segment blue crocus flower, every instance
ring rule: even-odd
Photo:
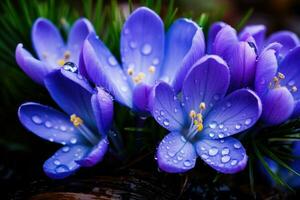
[[[97,87],[95,92],[81,75],[62,69],[53,72],[46,76],[44,84],[52,97],[64,112],[61,112],[50,107],[35,103],[26,103],[20,106],[18,114],[20,120],[25,127],[36,135],[49,141],[59,143],[65,145],[44,163],[43,169],[48,176],[55,179],[59,179],[68,176],[78,170],[81,166],[85,167],[92,166],[101,161],[108,148],[108,143],[107,134],[111,126],[113,115],[113,106],[112,97],[102,89]]]
[[[34,58],[28,51],[24,49],[22,44],[18,44],[16,50],[15,54],[17,63],[26,74],[36,82],[43,85],[44,84],[43,80],[46,75],[56,69],[62,66],[67,62],[72,62],[78,65],[79,60],[79,56],[82,46],[84,40],[85,40],[89,33],[94,32],[93,26],[87,19],[83,18],[77,20],[72,27],[69,33],[68,38],[67,44],[64,43],[63,39],[58,30],[49,20],[42,18],[38,18],[33,25],[31,34],[33,46],[37,55],[38,59]]]
[[[190,66],[199,58],[204,54],[205,44],[202,30],[197,24],[190,20],[186,19],[177,19],[171,26],[165,38],[163,22],[158,15],[148,8],[143,7],[135,10],[128,18],[123,27],[121,35],[121,46],[122,68],[115,58],[95,34],[90,34],[84,43],[83,48],[80,66],[80,72],[97,85],[107,88],[118,102],[140,112],[149,112],[148,102],[151,89],[157,80],[163,80],[173,86],[176,90],[180,90],[184,78]]]
[[[216,170],[223,173],[235,173],[245,168],[247,161],[247,155],[240,141],[230,136],[248,129],[256,123],[260,116],[262,108],[260,100],[256,94],[248,89],[243,89],[237,90],[225,97],[229,86],[230,78],[229,68],[223,59],[215,55],[208,55],[203,57],[195,63],[188,73],[183,83],[181,96],[176,96],[174,91],[168,84],[161,82],[154,87],[150,104],[153,109],[152,114],[157,122],[171,132],[161,141],[157,150],[157,159],[159,167],[166,172],[175,173],[184,172],[194,167],[196,161],[197,155],[202,158],[205,162]]]

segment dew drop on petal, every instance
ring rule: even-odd
[[[126,86],[121,86],[121,90],[124,92],[127,92],[128,91],[128,87]]]
[[[249,117],[248,119],[245,120],[245,125],[250,125],[252,121]]]
[[[288,83],[289,86],[294,86],[295,85],[295,81],[294,80],[290,80]]]
[[[57,166],[55,170],[57,174],[58,173],[62,173],[70,171],[69,170],[69,168],[65,165],[61,165]]]
[[[216,135],[212,132],[210,132],[209,135],[210,137],[214,137]]]
[[[157,58],[155,58],[152,62],[153,65],[155,65],[159,64],[159,59]]]
[[[165,119],[163,122],[164,126],[169,126],[169,124],[170,124],[168,119]]]
[[[177,113],[178,111],[178,109],[176,108],[174,108],[174,112]]]
[[[183,164],[185,167],[190,167],[192,164],[190,160],[185,160]]]
[[[184,136],[181,136],[181,140],[184,142],[186,142],[186,140]]]
[[[226,163],[231,159],[229,155],[226,155],[221,158],[221,162]]]
[[[220,138],[224,138],[224,134],[223,133],[219,133],[218,136]]]
[[[226,105],[228,108],[231,107],[231,103],[229,102],[227,102]]]
[[[67,129],[68,128],[64,125],[61,125],[60,128],[61,131],[66,131]]]
[[[50,143],[51,142],[54,142],[54,139],[53,138],[49,138]]]
[[[35,116],[32,116],[32,120],[35,124],[39,124],[43,123],[42,119],[37,115],[33,115]]]
[[[108,59],[109,64],[113,66],[115,66],[117,63],[116,59],[112,56],[111,55]]]
[[[56,165],[60,165],[61,164],[59,160],[56,159],[52,162]]]
[[[202,154],[201,157],[203,159],[207,159],[208,157],[208,155],[204,154]]]
[[[225,155],[229,154],[230,151],[229,148],[225,147],[225,149],[224,147],[221,153],[223,154],[221,155]]]
[[[135,49],[137,47],[137,43],[133,41],[132,40],[129,44],[129,46],[133,49]]]
[[[67,146],[66,146],[62,148],[62,151],[66,153],[67,152],[69,152],[70,148]]]
[[[238,149],[241,148],[241,144],[239,143],[235,143],[234,146],[234,148]]]
[[[177,158],[179,161],[183,160],[183,157],[179,155],[178,154]]]
[[[233,166],[237,164],[237,160],[235,159],[234,158],[231,162],[232,167]]]
[[[162,109],[160,112],[161,117],[162,115],[163,117],[165,113]]]
[[[221,129],[224,128],[224,124],[219,124],[219,128]]]
[[[210,124],[209,122],[209,127],[213,129],[216,128],[217,124],[216,122],[211,122]]]
[[[214,156],[218,153],[218,149],[214,147],[213,146],[210,150],[209,148],[209,152],[208,152],[210,156]]]
[[[77,139],[76,138],[72,138],[70,141],[70,143],[75,144],[77,143]]]
[[[46,121],[45,123],[45,127],[50,128],[52,127],[52,123],[50,121]]]
[[[142,54],[144,55],[148,55],[152,52],[152,48],[150,44],[147,43],[143,45],[142,50]]]
[[[241,127],[241,125],[240,124],[236,124],[235,127],[238,131]]]

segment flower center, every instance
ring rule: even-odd
[[[270,81],[269,88],[272,89],[279,88],[281,87],[280,82],[285,79],[285,75],[283,73],[279,72],[278,71],[277,76],[274,77],[272,81],[271,83]],[[298,88],[295,85],[291,84],[293,85],[288,84],[289,90],[289,91],[293,92],[291,93],[297,92]]]
[[[63,58],[57,60],[57,64],[60,66],[62,66],[67,62],[68,62],[71,56],[71,52],[67,50],[67,51],[64,52]]]
[[[132,67],[128,68],[127,73],[127,74],[131,76],[133,81],[137,84],[141,83],[145,78],[146,76],[146,74],[142,72],[136,73],[135,73],[133,68]],[[149,65],[148,71],[150,75],[153,75],[155,73],[156,69],[156,67],[152,65],[150,67]]]
[[[99,139],[90,131],[88,127],[85,126],[83,120],[75,114],[73,114],[70,116],[70,120],[73,124],[75,128],[76,127],[84,138],[90,142],[91,144],[96,145],[98,143]]]
[[[195,110],[191,110],[189,114],[189,116],[191,119],[191,123],[189,128],[188,133],[186,136],[187,139],[189,140],[193,138],[197,133],[202,131],[203,129],[203,117],[202,113],[204,109],[205,111],[206,106],[204,102],[201,102],[199,105],[199,110],[198,114]]]

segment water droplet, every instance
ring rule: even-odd
[[[242,127],[241,126],[240,124],[236,124],[235,128],[238,130]]]
[[[210,132],[209,135],[210,137],[214,137],[216,135],[212,132]]]
[[[172,157],[176,154],[174,152],[168,151],[168,155],[171,157]]]
[[[184,136],[181,136],[181,140],[184,142],[186,142],[186,140]]]
[[[220,99],[219,95],[214,95],[213,98],[215,101],[219,100]]]
[[[208,157],[208,155],[204,154],[202,154],[201,157],[203,159],[207,159]]]
[[[124,30],[124,34],[126,35],[130,33],[128,32],[130,32],[128,28],[126,28]]]
[[[200,150],[205,151],[205,148],[203,147],[200,148],[202,149]]]
[[[55,170],[57,174],[58,173],[62,173],[70,171],[69,170],[69,168],[65,165],[61,165],[57,166]]]
[[[221,153],[223,154],[221,155],[225,155],[229,154],[230,151],[229,148],[225,147],[225,149],[224,147]]]
[[[179,155],[178,154],[177,158],[179,161],[183,160],[183,157]]]
[[[66,131],[67,129],[67,127],[63,125],[61,125],[60,128],[61,131]]]
[[[177,113],[178,111],[178,109],[176,108],[174,108],[174,112]]]
[[[252,121],[249,117],[248,119],[245,120],[245,125],[250,125]]]
[[[235,142],[234,147],[237,149],[241,148],[241,144],[240,143],[236,143]]]
[[[190,167],[192,164],[193,163],[189,160],[185,160],[183,164],[184,164],[185,167]]]
[[[188,95],[187,97],[186,95],[185,100],[188,101],[189,99]]]
[[[112,56],[111,55],[108,59],[109,64],[113,66],[115,66],[117,63],[116,59]]]
[[[224,128],[224,124],[220,124],[219,127],[220,129]]]
[[[159,59],[157,58],[155,58],[152,62],[153,65],[155,65],[159,64]]]
[[[208,152],[210,156],[214,156],[218,153],[218,149],[214,147],[213,147],[208,151],[210,152]]]
[[[60,165],[60,161],[56,159],[52,162],[56,165]]]
[[[178,161],[177,159],[173,159],[173,161],[175,164],[179,162]]]
[[[163,117],[165,113],[162,109],[160,112],[161,117],[162,115]]]
[[[224,134],[223,133],[219,133],[218,136],[220,138],[224,138]]]
[[[215,129],[217,125],[217,123],[215,122],[211,122],[210,124],[209,122],[209,127],[213,129]]]
[[[49,121],[47,121],[46,120],[45,125],[47,128],[51,128],[52,127],[52,123]]]
[[[73,138],[69,141],[73,144],[76,144],[77,143],[77,139],[75,138]]]
[[[163,122],[164,126],[169,126],[169,124],[170,124],[168,119],[165,119]]]
[[[231,107],[231,103],[229,102],[227,102],[226,105],[228,108]]]
[[[159,116],[157,116],[157,121],[161,122],[160,121],[163,119]]]
[[[294,80],[290,80],[288,83],[289,86],[294,86],[295,85],[295,81]]]
[[[126,86],[121,86],[121,90],[124,92],[127,92],[128,91],[128,87]]]
[[[70,72],[75,73],[78,69],[75,63],[71,62],[67,62],[63,65],[63,69]]]
[[[133,49],[135,49],[137,47],[137,43],[133,41],[132,40],[129,44],[129,46]]]
[[[229,155],[226,155],[221,158],[221,162],[226,163],[231,159]]]
[[[237,164],[237,160],[235,159],[234,158],[231,162],[231,164],[232,166]]]
[[[51,142],[54,142],[54,139],[53,138],[49,138],[50,143]]]
[[[142,54],[145,55],[149,55],[151,53],[152,49],[151,45],[146,43],[146,44],[143,45],[142,50]]]
[[[32,121],[36,124],[41,124],[43,122],[41,118],[37,115],[33,115],[35,116],[32,116]]]
[[[67,152],[71,149],[67,146],[66,146],[62,148],[62,149],[63,152]]]

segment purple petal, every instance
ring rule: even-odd
[[[258,58],[256,70],[255,81],[255,91],[261,96],[265,94],[268,90],[269,89],[269,85],[272,81],[274,77],[276,74],[278,66],[276,54],[276,51],[272,49],[268,49],[270,50],[264,50]]]
[[[189,62],[189,66],[191,67],[197,59],[203,56],[205,51],[205,45],[204,36],[201,28],[194,22],[190,20],[186,19],[178,19],[173,23],[168,32],[166,38],[166,42],[164,62],[161,69],[161,74],[160,76],[163,81],[170,83],[174,83],[174,79],[177,72],[181,71],[182,67],[184,63]],[[184,80],[182,78],[181,82]]]
[[[285,87],[281,87],[279,88],[271,89],[266,95],[262,97],[263,108],[262,119],[266,124],[272,125],[276,125],[281,123],[287,120],[291,115],[294,109],[294,100],[292,94]]]
[[[213,45],[213,49],[212,53],[215,54],[222,56],[227,54],[231,47],[239,42],[235,29],[228,25],[226,25],[218,32],[215,38]]]
[[[298,101],[295,101],[295,104],[293,113],[292,117],[295,118],[299,117],[300,115],[300,100],[296,100]]]
[[[49,73],[55,69],[56,68],[52,66],[54,65],[47,65],[47,64],[36,59],[26,50],[24,49],[22,44],[18,44],[15,54],[16,60],[21,69],[32,79],[36,82],[42,85],[44,84],[43,81],[45,76]]]
[[[97,93],[92,96],[91,102],[94,113],[95,119],[96,117],[97,126],[99,131],[102,136],[106,136],[108,131],[111,127],[113,119],[113,104],[112,97],[106,92],[101,88],[97,88]]]
[[[182,91],[183,95],[183,100],[184,108],[188,114],[191,110],[198,112],[200,103],[203,102],[206,104],[206,109],[202,113],[204,117],[209,111],[212,107],[215,104],[221,99],[223,98],[226,93],[229,83],[229,70],[224,60],[217,56],[213,55],[208,55],[203,57],[195,64],[186,77],[184,82]]]
[[[101,140],[100,141],[96,146],[94,146],[88,154],[80,160],[76,161],[81,166],[86,167],[90,167],[95,165],[103,160],[104,156],[106,153],[108,149],[109,142],[107,138],[106,137]]]
[[[236,89],[238,89],[249,86],[253,83],[255,76],[256,58],[256,54],[255,49],[254,49],[246,42],[240,42],[237,44],[232,46],[228,52],[227,50],[227,53],[222,55],[222,56],[227,63],[230,69],[231,80],[230,81],[230,91],[232,91]]]
[[[81,19],[76,20],[69,33],[68,40],[68,45],[67,43],[68,48],[71,52],[71,60],[77,64],[79,62],[79,58],[80,52],[82,48],[83,44],[84,41],[91,32],[94,32],[94,29],[92,25],[89,20],[85,18],[81,18]]]
[[[299,45],[299,39],[295,33],[288,31],[280,31],[275,33],[274,33],[268,38],[267,43],[268,44],[275,42],[279,43],[283,45],[283,47],[280,51],[281,56],[284,57],[290,50]]]
[[[78,131],[73,125],[70,121],[70,118],[66,115],[50,107],[35,103],[25,103],[20,106],[18,112],[19,119],[21,122],[27,129],[43,139],[53,142],[65,144],[73,144],[78,142],[82,143],[86,141],[84,139]]]
[[[242,38],[249,34],[255,39],[256,44],[259,51],[259,53],[262,49],[264,45],[266,31],[266,27],[263,25],[248,25],[240,32],[239,37]]]
[[[159,71],[159,67],[163,57],[164,43],[164,30],[163,23],[159,16],[156,13],[149,9],[144,7],[142,7],[135,10],[128,18],[124,25],[122,30],[121,41],[121,53],[123,61],[123,67],[126,72],[129,68],[134,71],[134,75],[140,73],[144,73],[145,75],[144,82],[148,84],[152,84],[158,75]],[[149,73],[149,69],[152,65],[157,68],[153,74]]]
[[[85,66],[85,69],[89,77],[97,86],[101,86],[108,90],[116,100],[120,103],[129,107],[132,107],[132,91],[127,79],[123,71],[120,67],[117,61],[107,48],[98,38],[95,34],[90,34],[84,44],[83,49],[83,58]]]
[[[45,79],[45,85],[47,89],[51,96],[54,100],[66,113],[70,115],[75,114],[81,118],[89,127],[93,129],[96,123],[93,111],[91,104],[91,98],[93,93],[92,89],[86,80],[81,76],[75,73],[70,72],[63,69],[62,70],[58,70],[48,75]]]
[[[61,56],[62,58],[65,50],[65,47],[64,42],[58,30],[49,20],[42,18],[38,18],[35,22],[32,29],[32,39],[33,45],[38,56],[40,60],[42,60],[52,65],[57,66],[57,61]]]
[[[231,174],[236,173],[243,170],[246,166],[248,157],[244,148],[240,142],[237,139],[230,137],[224,139],[218,140],[214,140],[204,139],[197,141],[195,145],[197,153],[206,163],[219,172],[227,174]]]
[[[150,111],[149,105],[149,101],[151,90],[152,92],[152,87],[151,87],[148,85],[141,83],[136,86],[135,87],[133,91],[133,108],[138,112],[144,113]]]
[[[195,166],[196,158],[196,154],[194,146],[189,142],[185,140],[185,139],[180,133],[176,132],[170,132],[161,142],[157,150],[157,159],[159,167],[162,170],[171,173],[180,173],[185,172],[191,169]]]
[[[161,125],[170,131],[179,131],[184,126],[185,120],[182,108],[179,101],[175,95],[173,90],[172,89],[167,83],[161,82],[160,81],[153,89],[152,96],[150,99],[150,106],[152,109],[152,114],[156,121]]]
[[[300,99],[300,90],[299,92],[300,86],[300,58],[300,46],[297,47],[293,49],[294,50],[289,51],[285,57],[279,65],[278,73],[279,72],[285,75],[285,78],[279,82],[281,86],[285,86],[289,89],[296,100]],[[292,89],[294,88],[292,87],[297,87],[296,91]]]
[[[243,131],[249,128],[254,125],[261,115],[262,109],[261,102],[259,98],[255,93],[250,90],[246,89],[240,89],[230,94],[220,101],[211,111],[204,120],[204,127],[203,134],[207,137],[214,139],[220,138],[220,139]]]
[[[54,179],[62,179],[70,175],[80,168],[80,167],[81,166],[74,161],[79,160],[83,158],[89,150],[90,148],[86,146],[82,145],[74,145],[70,146],[65,146],[61,148],[51,157],[44,163],[43,168],[47,176]]]
[[[227,25],[226,23],[222,22],[216,22],[214,23],[210,26],[208,34],[207,51],[210,55],[211,52],[212,54],[213,44],[215,40],[216,36],[221,29]]]

